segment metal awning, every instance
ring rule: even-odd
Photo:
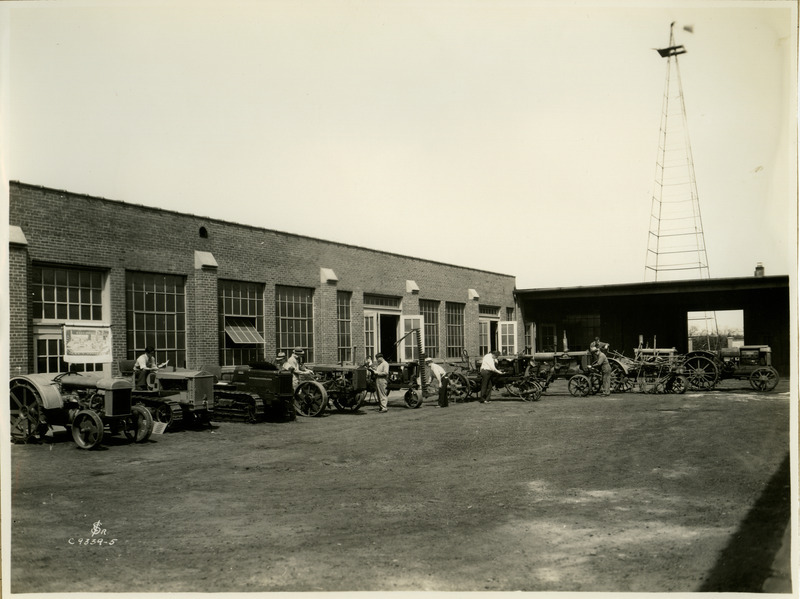
[[[225,322],[225,331],[233,343],[238,344],[254,344],[265,343],[264,339],[257,330],[247,318],[233,317],[226,317]]]

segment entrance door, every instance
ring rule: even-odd
[[[479,322],[479,354],[484,355],[491,351],[498,349],[497,336],[498,328],[498,322],[494,320],[480,319]]]
[[[394,362],[398,361],[397,339],[400,319],[400,315],[396,314],[364,310],[364,336],[366,357],[374,360],[376,353],[382,353],[386,362]]]

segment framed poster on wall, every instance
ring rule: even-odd
[[[63,360],[68,363],[108,363],[112,361],[112,340],[110,326],[88,326],[63,324],[62,331],[64,352]]]

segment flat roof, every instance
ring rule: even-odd
[[[535,289],[518,289],[514,291],[518,299],[564,299],[569,298],[626,296],[639,295],[658,295],[675,294],[691,292],[709,292],[787,288],[789,284],[789,276],[785,275],[761,276],[675,281],[647,282],[593,286],[566,287]]]

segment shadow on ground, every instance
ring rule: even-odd
[[[776,555],[780,549],[786,528],[790,522],[791,507],[790,474],[790,458],[788,453],[781,465],[766,485],[761,495],[740,525],[727,547],[721,553],[715,565],[698,591],[703,592],[761,592],[765,581],[774,573],[772,569]],[[783,565],[788,573],[790,568],[788,563]]]

